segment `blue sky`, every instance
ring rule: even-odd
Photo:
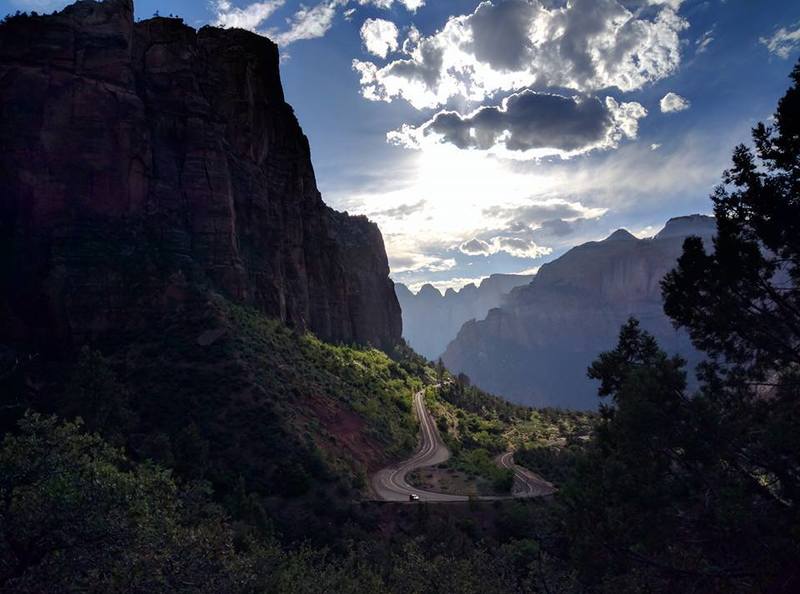
[[[282,48],[282,74],[286,95],[310,139],[319,186],[326,201],[337,209],[369,215],[383,230],[394,278],[415,288],[428,281],[440,288],[457,287],[495,272],[519,272],[533,269],[582,241],[601,239],[620,226],[642,236],[653,235],[670,216],[710,211],[709,193],[725,167],[734,144],[745,141],[754,122],[768,119],[788,84],[788,74],[800,54],[800,3],[795,1],[705,0],[378,0],[269,0],[258,2],[243,0],[138,0],[136,17],[176,14],[195,27],[217,23],[248,28],[275,39]],[[68,3],[45,0],[0,0],[0,13],[28,10],[52,11]]]

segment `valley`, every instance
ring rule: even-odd
[[[692,4],[687,0],[471,0],[452,6],[427,0],[216,1],[203,3],[118,0],[0,2],[0,155],[0,594],[672,594],[796,594],[800,584],[800,61],[786,83],[787,57],[800,47],[800,12],[783,0],[763,11],[759,3]]]

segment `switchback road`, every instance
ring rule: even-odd
[[[420,445],[416,453],[407,460],[379,471],[372,477],[372,487],[378,498],[387,501],[409,501],[412,494],[417,495],[421,501],[440,502],[469,501],[468,496],[427,491],[414,487],[407,482],[406,478],[408,474],[416,469],[438,465],[448,460],[451,454],[442,440],[434,421],[424,404],[424,390],[413,395],[413,405],[420,423],[421,433]],[[514,464],[512,452],[508,452],[495,458],[499,466],[513,470],[515,479],[511,497],[538,497],[552,494],[556,490],[552,485],[526,469]],[[484,500],[501,499],[509,497],[478,497]]]
[[[536,497],[552,495],[557,489],[551,484],[527,469],[514,463],[512,452],[506,452],[496,458],[498,465],[504,468],[511,469],[514,473],[514,486],[511,493],[515,497]]]
[[[409,459],[397,465],[386,468],[373,475],[372,486],[379,498],[388,501],[409,501],[411,494],[416,494],[424,501],[467,501],[468,497],[464,496],[424,491],[411,486],[406,480],[406,475],[415,469],[436,465],[444,462],[450,458],[450,452],[443,442],[437,428],[424,403],[424,390],[413,395],[413,405],[420,422],[421,434],[421,443],[416,453]]]

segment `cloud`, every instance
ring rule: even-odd
[[[439,107],[455,96],[480,102],[498,92],[534,86],[572,88],[584,94],[611,87],[630,92],[672,74],[680,62],[680,41],[677,34],[689,25],[668,6],[661,7],[651,20],[631,11],[616,0],[573,0],[562,7],[550,8],[538,0],[499,0],[482,2],[472,14],[451,17],[439,32],[419,39],[408,58],[395,60],[380,68],[372,62],[354,60],[353,67],[359,73],[362,95],[369,100],[384,101],[402,98],[418,109]]]
[[[700,54],[705,52],[714,40],[714,27],[704,33],[696,42],[696,54]]]
[[[580,202],[572,202],[562,198],[540,199],[523,205],[507,206],[496,206],[482,210],[485,216],[502,220],[510,224],[515,224],[519,226],[541,226],[544,222],[558,219],[569,222],[573,222],[583,219],[595,219],[606,213],[607,209],[586,206]]]
[[[384,9],[390,9],[392,6],[395,0],[359,0],[359,5],[372,5]],[[410,11],[414,12],[425,4],[425,0],[397,0],[397,3],[405,6]]]
[[[422,254],[403,254],[389,257],[390,268],[393,274],[408,272],[442,272],[450,270],[456,266],[456,260],[451,258],[443,258],[435,256],[430,256]]]
[[[792,28],[794,29],[782,27],[775,32],[771,37],[760,37],[759,42],[768,48],[769,52],[778,56],[784,59],[788,58],[793,51],[800,47],[800,22]]]
[[[238,28],[254,31],[264,23],[276,10],[284,5],[285,0],[268,0],[264,2],[258,2],[251,4],[244,8],[235,7],[229,0],[217,0],[213,5],[216,15],[216,19],[214,22],[215,26]]]
[[[425,284],[430,284],[441,293],[451,289],[458,291],[471,284],[477,286],[489,276],[487,275],[476,277],[455,277],[443,281],[431,280],[426,280],[412,283],[407,286],[412,292],[417,293]]]
[[[419,211],[423,209],[426,203],[425,199],[414,203],[404,204],[384,210],[372,212],[368,215],[371,217],[382,218],[402,218]]]
[[[491,253],[491,247],[489,243],[474,237],[473,239],[466,241],[459,246],[459,250],[463,253],[470,256],[483,255],[487,255]]]
[[[281,32],[270,31],[268,34],[281,46],[285,46],[300,40],[305,40],[323,37],[331,27],[338,8],[343,2],[339,0],[333,0],[329,2],[323,2],[311,8],[302,7],[287,21],[289,26],[288,30]]]
[[[668,92],[660,101],[660,109],[662,113],[680,112],[690,108],[691,103],[687,99],[673,92]]]
[[[459,250],[466,255],[475,256],[489,256],[500,252],[504,252],[510,255],[521,258],[537,258],[548,255],[552,253],[552,248],[540,246],[530,239],[521,237],[505,236],[496,236],[487,241],[476,238],[470,240],[463,243],[459,246]]]
[[[398,38],[399,32],[397,27],[393,22],[382,19],[366,19],[361,28],[360,33],[361,38],[368,52],[385,59],[389,52],[395,51],[399,48]]]
[[[309,8],[303,5],[286,21],[288,28],[281,30],[274,27],[265,28],[267,21],[275,11],[285,5],[285,0],[270,0],[252,3],[243,8],[237,7],[229,0],[215,0],[212,4],[215,14],[214,24],[217,26],[241,28],[269,37],[281,46],[286,46],[298,41],[323,37],[331,27],[339,8],[347,4],[349,0],[328,0]]]
[[[511,273],[513,274],[527,276],[539,274],[538,273],[540,269],[540,266],[536,266],[534,267],[528,268],[517,272]]]
[[[493,229],[486,229],[457,246],[461,253],[471,256],[488,256],[503,252],[519,258],[538,258],[549,255],[554,251],[551,247],[541,244],[550,240],[558,240],[574,233],[576,226],[604,215],[608,209],[587,207],[579,202],[573,202],[563,199],[533,199],[526,204],[509,206],[494,206],[483,210],[484,219],[497,222],[498,226]]]
[[[647,4],[653,6],[665,5],[669,7],[674,11],[678,11],[683,1],[684,0],[647,0]]]
[[[656,151],[661,148],[662,144],[658,143],[652,143],[650,146],[650,150],[652,151]]]
[[[454,111],[441,111],[419,127],[406,126],[387,135],[390,142],[409,148],[418,148],[431,143],[447,143],[462,149],[472,149],[491,152],[514,158],[540,158],[545,156],[556,155],[566,158],[596,149],[616,148],[623,138],[635,138],[638,130],[638,120],[648,113],[639,103],[620,103],[609,97],[602,102],[596,98],[582,97],[568,97],[525,90],[505,98],[499,106],[482,107],[463,117]]]

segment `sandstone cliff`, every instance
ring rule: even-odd
[[[277,46],[267,39],[241,30],[191,29],[178,19],[157,18],[134,24],[132,0],[80,1],[55,15],[11,18],[0,26],[0,322],[0,343],[33,343],[39,348],[62,348],[120,328],[134,328],[148,313],[179,304],[186,298],[185,286],[205,286],[300,328],[308,328],[325,340],[367,343],[388,349],[400,339],[401,321],[380,232],[372,222],[333,211],[324,204],[317,189],[308,142],[282,92]]]
[[[586,377],[586,368],[601,351],[613,348],[621,325],[631,316],[637,317],[644,328],[654,334],[663,348],[671,353],[678,353],[696,363],[698,355],[692,348],[687,336],[674,330],[663,310],[659,281],[675,266],[686,235],[698,235],[709,241],[715,231],[714,219],[695,215],[670,220],[662,231],[653,238],[640,240],[624,230],[617,231],[604,241],[587,243],[573,249],[554,261],[543,265],[531,284],[513,290],[504,306],[491,311],[485,320],[467,322],[447,349],[442,359],[451,371],[466,373],[480,387],[525,404],[589,408],[597,406],[596,384]]]
[[[448,288],[443,296],[436,288],[429,284],[423,285],[418,293],[413,293],[404,284],[396,283],[395,288],[402,311],[403,325],[403,336],[412,348],[429,359],[434,360],[441,356],[449,342],[454,339],[463,324],[472,319],[483,319],[492,308],[499,307],[503,302],[506,295],[514,288],[529,283],[534,276],[503,274],[495,274],[482,280],[479,286],[470,283],[458,291]]]

